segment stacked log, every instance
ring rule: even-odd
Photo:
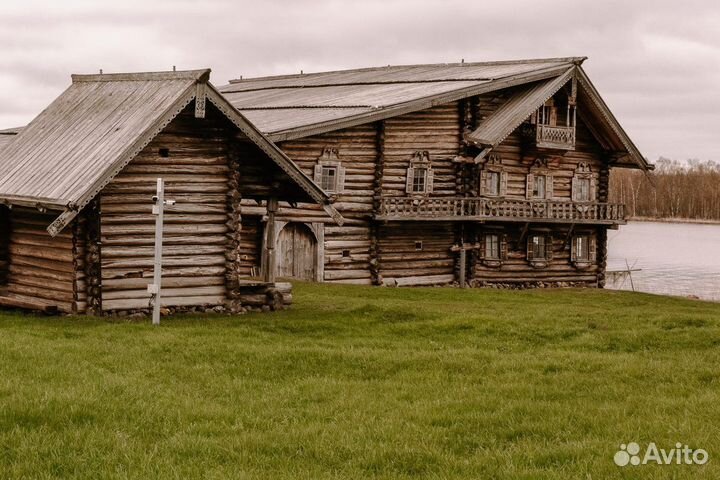
[[[84,220],[84,242],[85,246],[84,269],[80,268],[79,261],[76,260],[76,277],[79,277],[81,271],[84,275],[86,288],[85,294],[86,304],[85,312],[90,315],[102,315],[102,284],[101,261],[101,220],[100,203],[96,198],[86,208],[82,216],[79,217],[80,221]],[[81,238],[81,232],[78,232],[74,238]],[[83,308],[78,310],[82,312]]]
[[[0,205],[0,289],[4,288],[7,282],[9,263],[9,252],[8,250],[10,238],[10,211],[6,206]]]
[[[83,252],[83,247],[74,243],[74,234],[76,227],[69,228],[53,238],[47,233],[46,228],[57,215],[46,214],[27,209],[15,208],[10,213],[9,263],[6,288],[9,295],[35,303],[56,306],[59,311],[66,313],[72,313],[78,310],[76,290],[80,280],[76,277],[75,259]]]
[[[102,278],[103,292],[102,311],[143,309],[148,307],[150,296],[146,289],[153,276],[155,217],[152,213],[152,200],[156,187],[156,178],[164,177],[166,198],[177,201],[175,205],[166,207],[165,214],[163,259],[163,306],[223,305],[226,298],[226,276],[228,245],[228,202],[228,185],[231,180],[227,157],[227,140],[234,130],[214,109],[209,109],[204,120],[194,119],[194,109],[191,104],[172,122],[101,192]]]

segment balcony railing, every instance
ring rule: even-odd
[[[380,220],[432,220],[455,221],[469,220],[492,221],[538,221],[552,223],[575,223],[618,224],[625,223],[625,208],[623,204],[587,202],[512,200],[502,199],[450,197],[419,198],[405,197],[381,197],[379,214],[375,217]]]
[[[575,127],[541,125],[537,125],[536,132],[536,143],[538,147],[545,148],[572,150],[575,148],[576,135],[575,131]]]

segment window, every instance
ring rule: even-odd
[[[572,247],[574,251],[573,256],[576,261],[590,261],[589,248],[589,236],[576,236],[573,240],[573,245]]]
[[[337,167],[333,166],[323,166],[322,169],[320,185],[322,189],[328,192],[332,192],[336,191],[337,187]]]
[[[575,174],[572,180],[572,199],[576,202],[583,202],[594,201],[596,196],[595,189],[595,180],[597,179],[597,175],[593,173],[588,163],[586,162],[580,162],[575,172]]]
[[[577,235],[572,238],[571,249],[571,261],[577,269],[587,267],[594,263],[596,258],[596,250],[595,237],[589,234],[584,235]]]
[[[416,241],[415,244],[415,250],[418,251],[422,251],[423,249],[423,242],[421,241]]]
[[[167,148],[160,148],[158,153],[160,157],[165,158],[169,157],[169,149]]]
[[[574,201],[590,201],[591,199],[590,195],[591,179],[589,178],[575,178]]]
[[[500,184],[501,176],[500,172],[490,171],[486,173],[486,179],[484,193],[490,196],[498,196],[500,193]]]
[[[553,241],[551,235],[541,234],[533,234],[528,237],[527,254],[527,259],[533,267],[540,268],[545,267],[552,258],[553,250]]]
[[[535,175],[534,177],[532,195],[533,198],[542,198],[542,199],[546,198],[546,183],[547,177],[544,175]]]
[[[429,156],[429,152],[425,151],[414,152],[409,164],[406,175],[406,193],[416,195],[432,193],[433,187],[433,177],[432,164]]]
[[[500,260],[500,236],[497,234],[486,234],[485,237],[485,246],[484,244],[485,259],[490,260]]]
[[[314,170],[314,180],[326,193],[342,193],[344,190],[345,176],[345,169],[341,164],[338,154],[338,150],[333,148],[325,148],[319,158]]]
[[[351,256],[350,251],[351,250],[342,250],[342,257],[345,258],[349,258]]]
[[[413,168],[412,189],[412,193],[426,193],[427,168],[419,167]]]

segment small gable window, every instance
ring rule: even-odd
[[[338,154],[338,150],[333,148],[325,148],[319,158],[314,170],[314,180],[326,193],[342,193],[344,190],[345,176],[345,169],[342,165]]]
[[[579,162],[572,180],[572,200],[576,202],[587,202],[594,201],[596,196],[595,189],[597,175],[593,173],[589,165],[585,162]]]
[[[491,154],[480,173],[480,190],[482,195],[487,196],[505,196],[507,188],[507,175],[502,166],[502,160],[499,154]]]
[[[527,259],[534,268],[545,268],[553,257],[553,240],[551,235],[537,233],[529,236],[527,246]]]
[[[433,175],[432,166],[428,151],[420,151],[414,153],[406,173],[406,193],[416,195],[420,195],[432,193],[433,187]]]

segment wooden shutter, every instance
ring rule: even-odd
[[[406,184],[406,193],[413,193],[413,185],[414,171],[415,169],[411,166],[407,169]]]
[[[500,173],[500,190],[499,195],[501,196],[505,196],[507,192],[507,180],[508,182],[507,173],[503,171],[501,172]]]
[[[572,180],[571,189],[571,197],[572,201],[577,201],[578,194],[579,190],[578,183],[578,178],[577,176],[573,176]]]
[[[488,189],[487,188],[487,178],[486,169],[485,171],[484,169],[480,171],[480,194],[483,195],[487,194]]]
[[[533,240],[534,236],[530,235],[527,239],[526,252],[526,257],[528,261],[532,261],[534,259]]]
[[[573,236],[571,240],[571,250],[570,259],[573,263],[577,261],[577,246],[578,238],[577,236]]]
[[[425,188],[426,193],[432,193],[433,191],[434,175],[432,167],[428,167],[426,171],[426,190]]]
[[[554,197],[554,177],[551,175],[546,175],[546,199],[553,199]]]
[[[593,235],[588,238],[589,255],[589,259],[592,263],[596,263],[597,261],[597,252],[596,237]]]
[[[314,182],[319,185],[321,185],[322,173],[323,168],[322,164],[319,163],[315,165],[314,170]]]
[[[597,201],[596,200],[596,183],[597,175],[593,174],[590,178],[589,195],[589,200],[593,202]]]
[[[337,171],[336,176],[337,174],[336,183],[336,193],[343,193],[344,191],[345,179],[345,169],[342,165],[338,165],[337,167]]]
[[[552,260],[554,254],[553,243],[553,239],[552,235],[546,235],[545,238],[545,253],[546,251],[545,258],[548,260]]]
[[[486,248],[487,234],[485,234],[481,235],[481,239],[478,251],[478,258],[482,260],[486,258]]]
[[[502,260],[506,260],[508,256],[508,248],[507,235],[505,234],[501,234],[499,235],[500,239],[500,259]]]
[[[534,176],[532,173],[528,173],[526,179],[526,199],[530,199],[533,197],[534,183]]]

